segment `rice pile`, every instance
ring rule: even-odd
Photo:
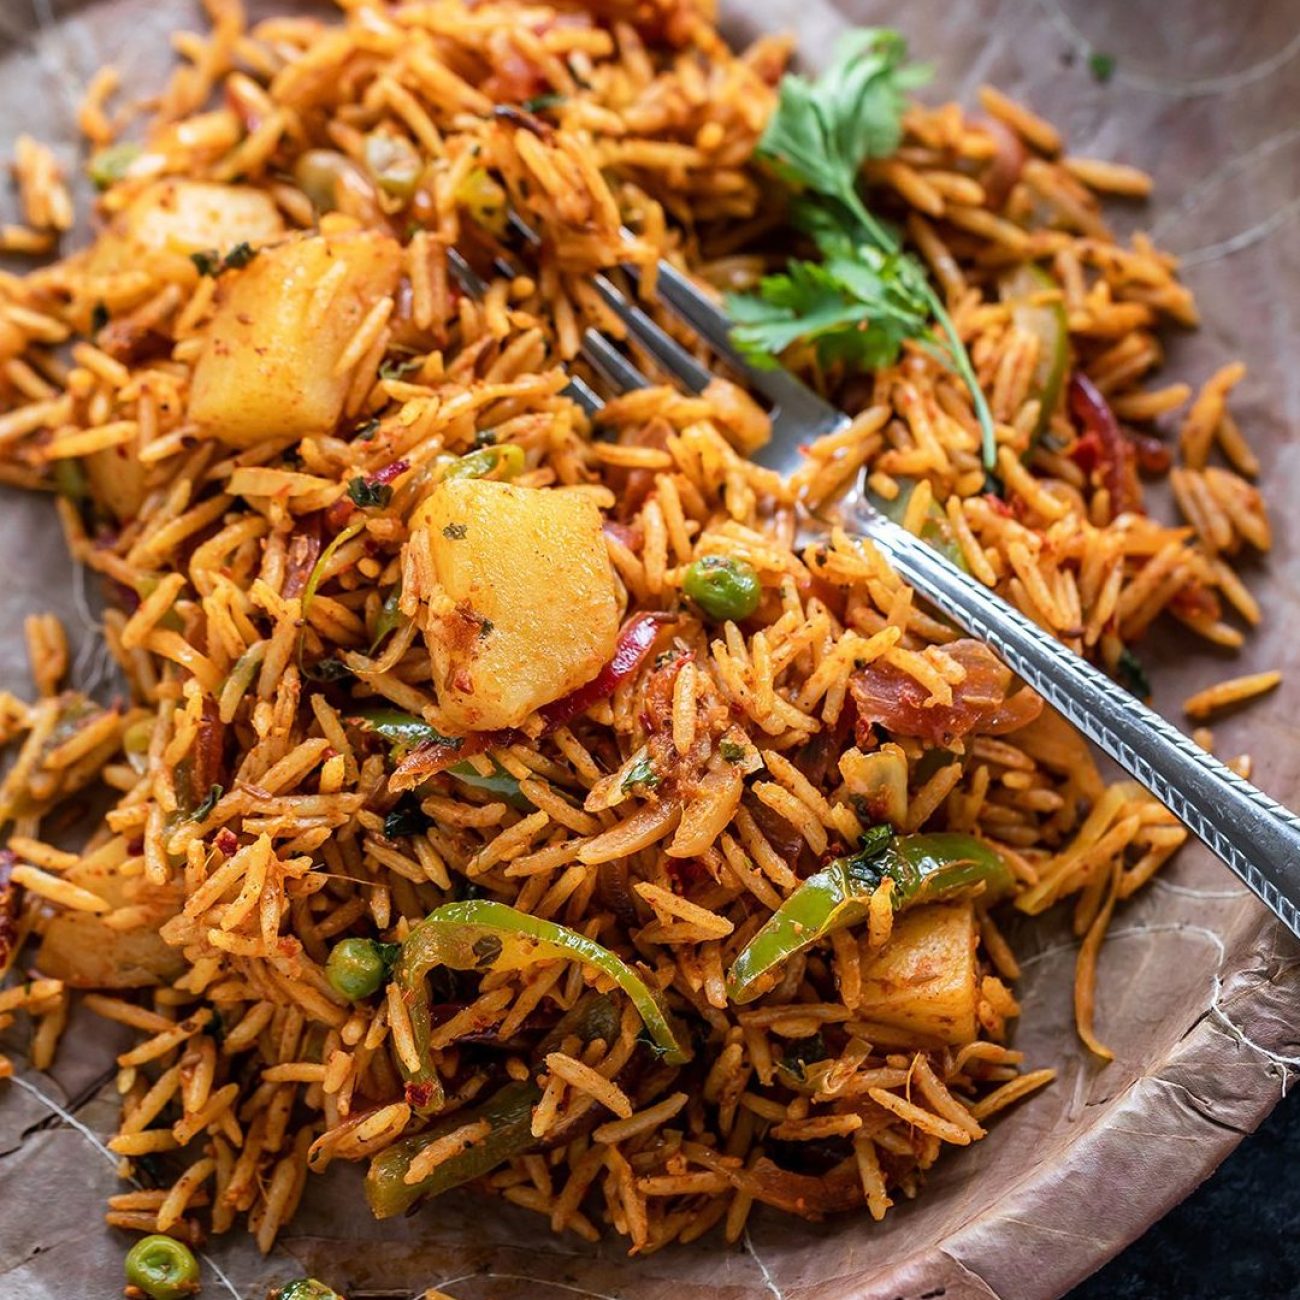
[[[529,1052],[598,977],[560,960],[458,982],[440,1009],[430,1048],[453,1114],[508,1079],[536,1079],[535,1146],[478,1184],[590,1241],[612,1227],[640,1254],[717,1230],[736,1241],[756,1202],[810,1218],[861,1205],[878,1220],[949,1147],[978,1141],[996,1112],[1051,1079],[1007,1045],[1017,961],[978,897],[978,1022],[966,1041],[939,1042],[895,1022],[879,956],[916,915],[873,906],[870,922],[792,958],[755,1004],[729,1003],[723,974],[738,951],[820,860],[850,850],[870,821],[977,833],[1003,852],[1031,915],[1067,899],[1082,943],[1076,997],[1080,1034],[1100,1054],[1091,1011],[1097,952],[1114,908],[1151,878],[1186,837],[1169,813],[1131,782],[1106,786],[1081,738],[926,610],[871,549],[838,532],[802,555],[792,551],[796,500],[824,504],[862,469],[885,499],[917,479],[906,517],[919,530],[936,502],[970,571],[1079,653],[1131,672],[1126,646],[1166,613],[1218,646],[1236,646],[1261,614],[1231,560],[1270,541],[1251,453],[1228,405],[1243,367],[1229,364],[1194,394],[1184,384],[1155,385],[1162,325],[1197,322],[1173,260],[1142,237],[1112,239],[1098,198],[1145,194],[1146,178],[1126,167],[1066,155],[1053,127],[988,88],[975,115],[954,104],[909,110],[903,147],[869,173],[874,204],[900,221],[945,293],[998,421],[1000,495],[988,493],[968,393],[920,348],[874,376],[820,373],[810,356],[789,358],[854,416],[852,429],[817,442],[791,484],[745,459],[766,432],[765,414],[734,384],[695,398],[661,386],[611,400],[596,431],[563,390],[585,326],[623,333],[588,283],[593,269],[638,263],[648,310],[660,255],[718,287],[746,287],[768,268],[784,214],[750,159],[790,51],[778,37],[733,54],[698,0],[612,0],[561,9],[512,3],[345,4],[340,25],[287,16],[248,27],[237,0],[208,0],[212,31],[176,37],[182,65],[156,101],[119,104],[112,70],[95,77],[81,123],[109,173],[98,211],[109,224],[169,177],[239,184],[267,195],[283,228],[385,229],[403,242],[400,287],[369,312],[349,344],[343,423],[328,436],[270,438],[234,451],[187,418],[189,383],[213,310],[240,267],[205,276],[189,256],[110,257],[90,251],[0,281],[0,473],[8,483],[54,491],[71,551],[112,593],[103,631],[131,696],[106,707],[65,688],[68,648],[54,619],[28,621],[36,700],[0,696],[0,728],[17,753],[0,795],[11,836],[0,874],[0,956],[35,975],[0,991],[0,1026],[29,1016],[33,1065],[49,1067],[76,987],[84,1006],[139,1033],[117,1062],[122,1121],[110,1145],[143,1188],[112,1198],[108,1224],[195,1240],[244,1222],[264,1252],[293,1214],[314,1169],[368,1157],[423,1126],[398,1069],[414,1047],[397,987],[350,1005],[329,985],[323,962],[342,935],[401,940],[412,924],[452,897],[486,896],[577,929],[635,963],[690,1030],[698,1050],[687,1068],[647,1062],[630,1005],[609,1040],[561,1042],[537,1061]],[[521,486],[579,488],[601,511],[626,610],[670,611],[644,669],[567,726],[493,750],[532,811],[440,773],[407,794],[390,786],[388,748],[352,720],[358,705],[386,703],[439,724],[427,645],[434,599],[413,512],[450,458],[490,446],[519,448]],[[1064,308],[1073,359],[1128,427],[1120,446],[1088,445],[1063,403],[1045,414],[1030,394],[1039,346],[994,288],[1005,270],[1033,260],[1051,273],[1040,303]],[[25,223],[3,230],[7,250],[44,251],[70,223],[69,193],[49,152],[24,139],[15,158]],[[742,626],[707,624],[679,592],[686,565],[703,554],[744,557],[762,577],[762,605]],[[448,249],[492,250],[511,207],[543,233],[542,248],[477,302],[455,289]],[[1143,513],[1139,469],[1163,471],[1170,453],[1148,430],[1180,419],[1172,486],[1186,523],[1167,526]],[[401,197],[372,182],[366,140],[379,132],[419,161],[419,181]],[[82,851],[49,842],[97,782],[118,798]],[[319,218],[300,159],[327,149],[338,209]],[[422,1151],[420,1176],[488,1136],[470,1120]],[[753,773],[722,790],[703,778],[725,734]],[[1255,677],[1192,702],[1195,717],[1272,684]],[[622,779],[647,746],[664,778],[657,790]],[[689,820],[700,846],[689,858],[666,855],[668,837]],[[392,490],[363,510],[347,494],[357,478]],[[147,111],[143,150],[112,143]],[[415,812],[409,833],[384,833],[398,802]]]

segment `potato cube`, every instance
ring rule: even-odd
[[[443,482],[419,509],[416,522],[427,528],[435,573],[446,601],[431,617],[428,636],[439,703],[450,723],[468,730],[491,730],[519,725],[534,709],[564,696],[594,677],[613,655],[619,627],[617,590],[604,543],[600,513],[587,498],[570,491],[517,487],[503,482],[464,479]]]
[[[198,274],[189,254],[211,250],[223,255],[242,242],[255,248],[284,237],[286,227],[270,195],[253,187],[178,180],[163,180],[150,185],[116,217],[94,246],[87,271],[93,277],[146,269],[165,279],[195,280]]]
[[[973,1040],[976,1032],[977,975],[976,966],[977,931],[972,903],[956,902],[920,906],[896,916],[890,940],[880,951],[864,959],[862,970],[862,996],[858,1011],[865,1018],[919,1034],[918,1047],[928,1039],[955,1045]]]
[[[338,372],[337,363],[363,319],[379,300],[395,292],[402,260],[401,246],[389,236],[369,232],[311,236],[282,243],[263,252],[243,270],[222,276],[222,298],[211,322],[192,379],[188,416],[202,433],[241,448],[273,436],[303,437],[328,433],[337,425],[352,378],[351,371]],[[313,301],[327,276],[326,302]]]

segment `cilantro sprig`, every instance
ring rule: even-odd
[[[907,63],[907,46],[900,33],[872,27],[858,32],[845,42],[837,61],[815,81],[793,73],[782,80],[778,105],[757,147],[757,153],[798,196],[790,208],[793,223],[812,237],[823,261],[790,260],[784,273],[763,278],[756,295],[729,295],[727,307],[736,323],[732,341],[752,364],[771,367],[775,357],[797,340],[812,344],[823,363],[839,361],[873,369],[893,363],[905,341],[914,338],[951,368],[968,387],[981,428],[985,465],[995,465],[996,448],[992,417],[961,337],[921,263],[903,249],[897,231],[868,210],[859,191],[859,176],[866,159],[890,156],[898,147],[908,92],[929,78],[929,67]]]

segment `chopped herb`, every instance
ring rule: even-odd
[[[1149,676],[1142,662],[1131,649],[1125,647],[1121,650],[1117,665],[1117,674],[1122,684],[1134,694],[1143,699],[1149,699],[1152,694],[1152,687]]]
[[[723,759],[730,763],[736,763],[744,760],[747,752],[744,745],[723,738],[719,745],[719,751]]]
[[[384,834],[389,840],[420,834],[427,830],[432,823],[431,819],[424,813],[417,800],[408,794],[402,796],[397,805],[385,815],[383,826]]]
[[[880,855],[891,843],[894,837],[893,828],[887,823],[881,823],[868,827],[860,837],[858,853],[854,857],[857,862],[861,863]]]
[[[371,439],[379,428],[381,422],[378,417],[373,417],[359,424],[354,431],[354,439],[362,441],[367,441]]]
[[[224,786],[215,782],[210,788],[206,797],[193,811],[189,819],[200,824],[209,816],[224,793]]]
[[[897,232],[871,214],[857,188],[864,161],[892,154],[899,144],[908,91],[928,78],[928,69],[907,63],[906,43],[896,31],[872,27],[850,37],[837,61],[815,82],[793,73],[782,79],[778,106],[756,150],[798,194],[792,206],[793,223],[812,237],[822,262],[790,261],[784,274],[764,277],[756,295],[728,295],[727,307],[736,323],[732,340],[753,365],[773,367],[775,356],[797,341],[811,342],[823,363],[842,362],[871,370],[892,363],[906,340],[914,340],[953,369],[967,386],[982,430],[985,465],[994,464],[996,449],[991,415],[961,337],[921,262],[903,251]],[[931,320],[937,323],[941,338],[932,335]]]
[[[323,683],[333,683],[349,678],[353,675],[350,669],[338,659],[333,657],[329,657],[318,660],[315,664],[305,666],[304,671],[309,679]]]
[[[226,255],[223,261],[223,269],[243,269],[257,256],[257,252],[248,242],[239,242]]]
[[[215,249],[196,252],[190,255],[190,259],[198,270],[201,276],[216,276],[226,269],[243,269],[257,256],[257,251],[246,242],[241,242],[233,247],[224,257]]]
[[[781,1066],[801,1082],[806,1078],[806,1066],[824,1060],[829,1054],[822,1035],[818,1032],[807,1038],[790,1041],[784,1045]]]
[[[212,277],[217,275],[221,268],[221,261],[219,253],[215,250],[206,250],[190,254],[190,259],[197,269],[200,275],[206,277]]]
[[[392,500],[393,490],[388,484],[372,482],[363,476],[357,476],[348,483],[347,494],[354,504],[361,508],[384,507]]]
[[[478,615],[479,630],[478,634],[481,640],[485,638],[493,631],[495,626],[492,620],[484,616]]]
[[[398,380],[407,374],[420,369],[424,363],[424,357],[413,357],[403,361],[387,360],[382,363],[379,370],[380,378],[387,380]]]
[[[555,93],[548,93],[533,97],[522,102],[521,106],[524,111],[534,114],[560,105],[566,102],[566,96]]]
[[[497,435],[494,429],[487,429],[476,431],[474,439],[474,448],[479,449],[491,446],[495,444],[497,440]]]
[[[1108,83],[1114,74],[1116,63],[1115,56],[1101,51],[1093,51],[1088,57],[1088,68],[1094,80],[1102,84]]]
[[[489,968],[494,965],[501,954],[504,946],[502,938],[495,933],[485,933],[471,944],[471,951],[475,958],[475,966],[482,969]]]
[[[109,323],[110,317],[109,311],[103,302],[99,301],[93,306],[91,318],[91,327],[92,333],[98,333]]]
[[[657,787],[662,783],[662,779],[655,770],[652,763],[648,757],[642,757],[630,767],[624,777],[620,787],[622,791],[630,791],[636,789],[644,789],[651,790]]]
[[[452,522],[444,526],[442,530],[442,535],[449,540],[454,541],[464,540],[468,532],[468,524]]]

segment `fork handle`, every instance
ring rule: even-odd
[[[990,646],[1006,665],[1162,802],[1245,882],[1294,934],[1300,937],[1300,818],[1209,755],[1166,720],[911,533],[866,506],[850,522],[885,553],[901,576],[967,633]]]

